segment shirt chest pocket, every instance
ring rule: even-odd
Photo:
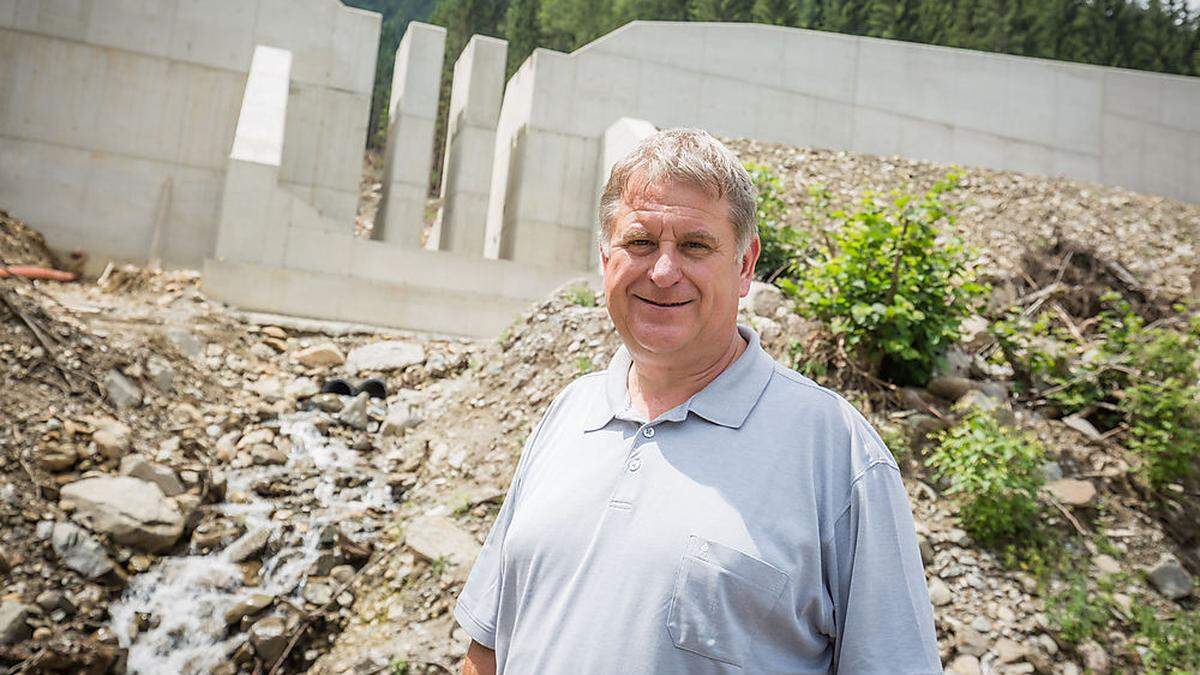
[[[776,603],[788,580],[787,574],[767,563],[730,547],[693,535],[676,571],[675,584],[667,618],[668,631],[676,647],[739,667],[745,662],[746,652],[760,626]]]

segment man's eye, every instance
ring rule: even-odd
[[[654,242],[652,240],[644,239],[635,239],[630,241],[629,241],[627,245],[635,247],[644,247],[653,245]]]
[[[710,249],[708,245],[702,242],[689,242],[684,245],[688,248],[694,250],[705,250]]]

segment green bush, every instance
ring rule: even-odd
[[[786,274],[793,268],[802,249],[804,239],[801,234],[787,223],[787,206],[783,198],[784,189],[781,181],[765,166],[749,163],[745,165],[757,190],[756,212],[760,242],[760,252],[755,275],[762,281],[771,282],[781,275]]]
[[[1092,639],[1100,639],[1113,615],[1112,608],[1115,604],[1111,596],[1116,586],[1111,578],[1098,579],[1098,588],[1094,591],[1089,588],[1087,575],[1077,571],[1070,571],[1066,579],[1067,587],[1063,590],[1045,594],[1047,615],[1056,630],[1057,637],[1062,641],[1072,645],[1077,645]]]
[[[1196,385],[1196,364],[1200,356],[1200,322],[1194,320],[1182,329],[1178,320],[1172,325],[1147,325],[1118,294],[1110,292],[1101,297],[1104,309],[1097,316],[1094,333],[1083,341],[1053,324],[1054,317],[1047,311],[1032,319],[1012,318],[992,325],[1006,356],[1030,393],[1056,405],[1064,415],[1092,409],[1102,427],[1129,426],[1125,445],[1142,459],[1142,473],[1154,487],[1195,476],[1200,454],[1200,389]]]
[[[1142,658],[1143,672],[1158,675],[1181,675],[1200,672],[1200,611],[1194,609],[1175,612],[1165,620],[1159,619],[1152,607],[1140,606],[1135,609],[1135,618],[1138,627],[1135,636]]]
[[[962,245],[955,239],[939,240],[937,226],[954,222],[951,210],[941,198],[956,185],[957,175],[950,174],[921,197],[893,193],[890,203],[867,196],[855,210],[831,212],[829,220],[842,225],[815,254],[811,265],[776,283],[799,301],[801,311],[827,322],[871,371],[881,371],[895,381],[920,384],[927,380],[938,356],[959,337],[960,324],[986,289],[975,281]]]
[[[1036,495],[1043,481],[1040,468],[1046,453],[1039,443],[1001,425],[988,412],[971,409],[957,425],[939,435],[938,443],[927,460],[936,480],[949,482],[948,494],[960,495],[961,501],[958,517],[964,529],[983,545],[998,546],[1034,533],[1041,508]]]

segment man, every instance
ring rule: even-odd
[[[463,673],[561,674],[846,673],[941,673],[930,608],[909,506],[895,461],[868,423],[843,399],[779,364],[761,349],[757,335],[736,323],[738,298],[747,294],[759,252],[753,182],[733,154],[704,131],[681,129],[655,133],[614,167],[601,199],[601,254],[608,311],[623,344],[606,371],[585,376],[563,389],[525,445],[509,492],[455,609],[455,617],[472,639]]]

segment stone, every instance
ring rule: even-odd
[[[940,376],[930,380],[926,386],[927,390],[934,395],[949,401],[958,401],[968,392],[977,388],[977,383],[967,378],[958,376]]]
[[[759,316],[768,318],[776,316],[779,309],[783,306],[784,298],[780,289],[772,284],[756,281],[752,281],[747,295],[739,300],[739,308],[746,309]]]
[[[389,405],[387,413],[380,429],[381,433],[386,436],[394,436],[401,435],[405,430],[412,429],[421,423],[421,417],[415,413],[413,406],[402,401],[398,401]]]
[[[343,564],[333,567],[329,572],[328,576],[340,586],[346,586],[352,581],[355,575],[355,571],[352,566]]]
[[[92,433],[92,439],[101,455],[109,459],[119,459],[128,453],[131,448],[131,437],[132,431],[129,426],[115,420],[106,420],[97,425],[97,429]]]
[[[260,466],[269,466],[286,465],[288,457],[286,452],[271,444],[260,443],[253,445],[250,449],[250,454],[253,464]]]
[[[302,591],[302,595],[307,602],[319,606],[323,606],[329,603],[333,597],[333,590],[328,584],[313,580],[306,582]]]
[[[973,655],[967,654],[959,654],[949,665],[946,670],[947,674],[960,675],[982,675],[982,672],[979,659]]]
[[[340,395],[333,393],[320,393],[308,399],[310,403],[320,410],[327,413],[335,413],[341,410],[344,405],[345,405]]]
[[[227,547],[224,552],[224,557],[232,562],[238,563],[246,561],[262,552],[271,535],[271,531],[266,528],[257,528],[247,532]]]
[[[136,453],[124,457],[121,462],[119,470],[120,474],[138,478],[156,484],[165,496],[172,497],[183,493],[185,488],[173,470],[165,466],[151,462]]]
[[[903,418],[900,423],[911,446],[915,449],[921,449],[931,444],[933,435],[948,428],[945,422],[932,415],[923,413],[916,413]]]
[[[1111,669],[1109,658],[1105,650],[1097,642],[1089,640],[1079,645],[1077,651],[1080,656],[1083,660],[1084,669],[1092,675],[1107,675]]]
[[[1194,583],[1192,577],[1174,556],[1164,555],[1155,565],[1147,570],[1147,575],[1153,584],[1163,596],[1171,600],[1178,600],[1191,595]]]
[[[426,356],[425,350],[421,345],[411,342],[396,340],[389,340],[372,343],[353,349],[348,356],[345,363],[346,370],[351,376],[363,371],[373,371],[384,372],[402,369],[425,362]]]
[[[283,383],[279,378],[265,376],[245,386],[245,389],[262,397],[271,400],[284,398],[285,394],[285,388]]]
[[[105,548],[95,537],[82,528],[72,523],[60,521],[54,524],[51,537],[52,548],[66,566],[90,580],[99,579],[114,569],[115,565],[108,556]]]
[[[931,565],[935,557],[935,550],[931,541],[925,536],[918,535],[918,548],[924,566]]]
[[[49,590],[41,592],[36,598],[34,603],[44,611],[48,613],[61,609],[65,610],[71,606],[62,592],[54,590]]]
[[[75,504],[74,518],[93,531],[109,534],[117,542],[144,551],[155,553],[169,549],[179,538],[183,532],[184,519],[175,502],[167,498],[158,486],[147,481],[129,476],[88,478],[65,485],[61,490],[61,498]]]
[[[960,337],[959,344],[969,351],[976,352],[992,344],[996,340],[989,330],[990,324],[986,318],[977,314],[973,314],[963,319],[960,323],[958,329]]]
[[[327,368],[341,365],[346,362],[346,357],[338,346],[333,343],[323,343],[300,350],[292,355],[292,360],[304,367],[312,369]]]
[[[156,388],[165,393],[169,393],[173,391],[175,372],[170,363],[158,356],[152,356],[147,359],[146,371],[147,375]]]
[[[259,620],[252,625],[249,631],[249,640],[256,654],[266,663],[272,663],[282,655],[288,641],[285,622],[283,618],[275,616],[270,616]]]
[[[932,604],[937,607],[943,606],[949,604],[953,598],[951,591],[945,582],[941,579],[937,577],[933,577],[929,582],[928,587],[929,598]]]
[[[46,471],[54,473],[64,471],[72,467],[78,460],[78,453],[72,446],[60,444],[45,444],[34,447],[34,461]]]
[[[992,649],[1000,663],[1012,663],[1024,659],[1028,652],[1027,648],[1013,640],[1008,638],[1000,638],[995,644]]]
[[[275,599],[275,595],[256,593],[241,599],[224,613],[224,618],[226,625],[236,625],[245,617],[254,616],[270,606]]]
[[[367,412],[367,406],[370,400],[369,395],[365,392],[359,394],[344,405],[338,414],[338,418],[342,423],[355,429],[364,430],[368,427],[369,419]]]
[[[961,626],[955,630],[955,645],[959,653],[964,654],[968,654],[978,658],[988,651],[989,644],[986,638],[973,628],[966,626]]]
[[[464,575],[470,565],[479,553],[480,547],[475,538],[463,530],[452,520],[443,516],[419,516],[411,521],[405,531],[404,543],[415,553],[428,561],[443,560],[451,566],[455,571]]]
[[[307,377],[301,377],[294,380],[285,386],[285,396],[290,399],[302,399],[309,398],[320,393],[320,388],[316,381]]]
[[[959,345],[952,345],[935,361],[934,376],[966,377],[969,375],[973,357]]]
[[[968,391],[954,403],[954,407],[959,411],[977,410],[983,412],[990,413],[994,419],[1001,424],[1008,426],[1015,426],[1016,420],[1013,410],[1003,401],[988,395],[979,389],[973,389]]]
[[[201,355],[204,351],[204,343],[200,340],[191,332],[185,329],[179,328],[170,328],[164,331],[165,336],[175,347],[181,353],[190,358],[195,358]]]
[[[1044,481],[1048,483],[1062,479],[1064,474],[1062,469],[1058,462],[1049,461],[1042,464],[1040,468]]]
[[[18,602],[6,601],[0,603],[0,645],[8,645],[23,641],[31,635],[31,628],[27,622],[28,617],[32,610],[30,606]]]
[[[1070,506],[1089,506],[1096,496],[1096,488],[1090,480],[1060,479],[1046,484],[1045,489],[1061,503]]]
[[[1120,563],[1114,558],[1105,554],[1099,554],[1093,557],[1092,562],[1099,572],[1103,574],[1110,575],[1119,574],[1122,570]]]
[[[115,369],[110,369],[104,376],[103,381],[107,394],[108,399],[119,409],[125,409],[137,407],[142,404],[143,397],[141,389],[137,385]]]
[[[1077,414],[1073,414],[1062,418],[1061,422],[1068,427],[1082,434],[1091,440],[1101,440],[1103,436],[1089,420]]]

